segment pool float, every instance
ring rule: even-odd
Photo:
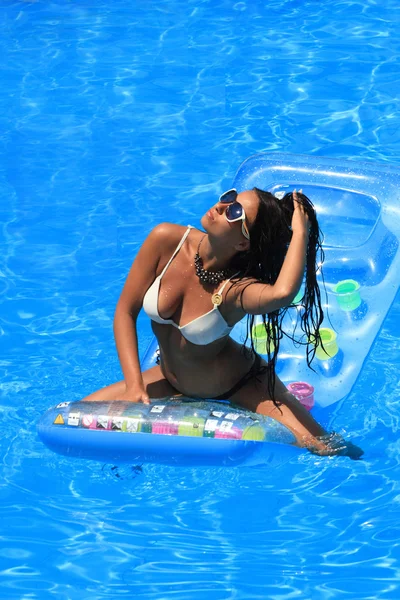
[[[389,166],[308,156],[275,154],[255,154],[240,166],[233,185],[239,191],[258,187],[269,191],[279,198],[292,189],[301,189],[314,202],[324,237],[325,261],[323,267],[324,280],[319,272],[325,316],[321,331],[323,346],[317,348],[312,372],[306,365],[304,346],[295,345],[289,338],[283,338],[277,363],[277,373],[291,391],[310,410],[331,408],[348,395],[354,385],[398,289],[400,274],[399,240],[400,236],[400,170]],[[38,424],[38,435],[49,448],[64,455],[112,461],[147,462],[200,465],[280,464],[302,450],[293,445],[294,437],[286,428],[272,419],[244,411],[228,404],[177,398],[153,400],[149,406],[123,402],[100,403],[76,402],[59,404],[45,413]],[[301,290],[285,317],[287,329],[292,330],[302,310],[302,294]],[[256,321],[253,332],[257,349],[263,355],[266,334],[260,321]],[[156,363],[157,343],[154,338],[142,362],[143,371]],[[246,339],[247,323],[246,317],[232,329],[231,336],[242,344]]]
[[[325,318],[320,331],[324,346],[317,347],[312,371],[308,368],[305,358],[304,346],[294,345],[292,341],[284,336],[277,361],[277,374],[287,384],[300,381],[309,384],[313,389],[314,409],[332,407],[349,394],[355,383],[399,287],[400,275],[399,241],[400,237],[400,170],[392,166],[307,156],[282,154],[257,154],[243,162],[233,184],[239,191],[259,187],[281,197],[288,191],[301,189],[314,203],[323,234],[325,259],[322,273],[318,275],[322,295]],[[286,326],[291,332],[302,309],[301,290],[286,317]],[[242,320],[234,329],[232,335],[238,342],[246,338],[246,321]]]
[[[108,402],[64,402],[48,410],[42,417],[38,425],[38,432],[41,439],[51,450],[67,456],[116,462],[152,462],[173,465],[207,465],[224,466],[264,464],[277,464],[300,450],[291,445],[294,441],[293,435],[275,420],[222,403],[210,401],[196,401],[186,398],[165,398],[152,401],[149,405],[120,401]],[[281,445],[281,453],[273,453],[273,447]]]

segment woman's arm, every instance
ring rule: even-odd
[[[117,350],[126,385],[126,392],[121,400],[142,401],[148,403],[149,399],[144,387],[139,361],[136,323],[138,315],[143,303],[144,295],[156,277],[157,270],[163,250],[167,252],[170,245],[174,248],[174,244],[176,240],[176,230],[178,226],[165,223],[154,228],[141,247],[132,265],[116,307],[114,318],[114,333]]]
[[[240,291],[240,286],[238,286],[238,300],[240,299],[242,307],[247,314],[263,314],[272,312],[290,304],[294,299],[300,288],[303,279],[307,249],[309,221],[303,206],[297,200],[297,195],[294,190],[294,211],[292,221],[292,237],[279,275],[274,285],[255,283],[245,288],[242,295]]]

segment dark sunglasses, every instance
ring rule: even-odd
[[[246,218],[245,211],[243,207],[237,200],[238,193],[236,189],[231,189],[220,195],[219,202],[223,204],[227,204],[228,206],[225,212],[225,216],[228,222],[232,223],[241,220],[242,222],[242,233],[246,239],[250,240],[249,232],[246,223]]]

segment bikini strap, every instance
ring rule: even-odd
[[[230,281],[232,279],[241,272],[237,272],[224,282],[220,289],[215,293],[213,294],[212,299],[213,304],[215,308],[221,304],[222,302],[222,294],[226,286]]]
[[[190,225],[188,225],[186,230],[179,243],[174,252],[165,266],[162,272],[159,277],[161,279],[165,273],[169,266],[172,261],[181,248],[189,234],[191,229],[194,227]]]

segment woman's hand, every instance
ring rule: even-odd
[[[341,435],[335,432],[332,432],[316,438],[320,447],[314,446],[309,447],[309,450],[313,453],[323,456],[346,456],[353,460],[360,460],[364,452],[361,448],[354,444],[350,441],[346,441]],[[321,444],[323,445],[321,449]]]
[[[293,233],[303,233],[308,235],[310,224],[308,215],[303,206],[300,202],[298,198],[296,190],[293,190],[293,198],[294,210],[291,224]],[[299,190],[299,193],[302,193],[302,190]]]
[[[124,394],[118,399],[122,401],[126,401],[130,402],[139,403],[150,404],[150,400],[149,396],[143,387],[138,387],[134,388],[127,388]]]

